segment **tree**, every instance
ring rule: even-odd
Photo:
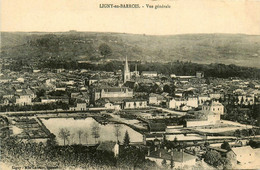
[[[114,127],[114,133],[117,139],[118,142],[120,135],[121,137],[121,133],[120,128],[121,128],[120,124],[115,124]]]
[[[238,137],[236,138],[241,137],[241,132],[238,128],[234,133],[234,136]]]
[[[204,161],[210,164],[211,165],[212,165],[216,167],[217,167],[222,164],[220,160],[221,160],[221,156],[219,152],[213,150],[211,151],[207,151],[204,156]]]
[[[206,141],[204,144],[205,147],[208,147],[210,145],[209,142]]]
[[[175,86],[173,84],[169,85],[167,84],[163,87],[163,91],[169,93],[170,95],[174,95],[175,90]]]
[[[61,128],[59,134],[58,134],[60,138],[62,138],[64,142],[64,146],[67,139],[68,142],[68,138],[70,135],[70,131],[69,130],[65,128]]]
[[[79,144],[81,144],[81,136],[83,133],[83,131],[82,130],[78,130],[77,132],[79,140]]]
[[[74,141],[75,134],[73,132],[70,136],[71,141],[71,145],[72,144],[76,143]]]
[[[175,160],[171,159],[170,164],[171,169],[173,169],[175,165],[174,161]]]
[[[106,57],[111,55],[112,53],[112,49],[109,47],[111,46],[109,46],[105,43],[104,43],[99,46],[99,50],[101,55]]]
[[[163,159],[163,161],[161,163],[164,168],[168,167],[167,166],[167,163],[165,159]]]
[[[177,148],[178,144],[178,140],[176,136],[175,137],[173,143],[173,148]]]
[[[166,138],[166,135],[163,135],[163,139],[162,144],[163,146],[167,146],[168,144],[168,142]]]
[[[85,141],[87,145],[88,135],[88,131],[86,131],[84,132],[85,140],[87,141]]]
[[[231,148],[228,142],[226,141],[225,140],[221,146],[221,148],[227,150],[227,151],[231,150]]]
[[[229,157],[221,157],[223,158],[219,161],[221,161],[223,165],[223,169],[226,170],[232,169],[232,165],[231,158]]]
[[[95,142],[96,144],[97,140],[100,136],[100,128],[98,124],[99,123],[94,122],[92,125],[92,133],[91,133],[93,137],[94,139],[95,137]]]
[[[130,138],[127,130],[126,130],[124,138],[123,143],[125,146],[128,146],[130,142]]]
[[[241,106],[244,104],[244,98],[243,95],[240,102]]]
[[[45,95],[46,91],[43,89],[41,89],[36,92],[37,98],[39,98]]]

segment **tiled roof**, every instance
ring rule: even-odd
[[[174,151],[172,151],[173,156],[172,157],[173,161],[176,162],[184,162],[194,159],[196,159],[196,157],[192,155],[188,154],[184,152]],[[171,160],[171,151],[168,151],[164,149],[159,149],[156,151],[151,152],[149,157],[159,158],[167,160]],[[161,158],[160,155],[160,151],[161,153]]]

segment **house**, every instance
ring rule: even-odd
[[[171,162],[173,162],[174,168],[183,168],[183,166],[192,166],[196,164],[196,156],[191,155],[184,152],[183,151],[181,152],[173,150],[159,149],[155,148],[155,150],[153,151],[148,150],[148,154],[145,157],[145,159],[149,159],[150,160],[156,162],[157,165],[161,167],[164,160],[167,163],[165,164],[171,166]]]
[[[187,104],[187,101],[183,98],[175,98],[171,99],[168,103],[168,108],[177,109],[175,110],[180,110],[181,108],[181,106],[183,106]]]
[[[51,103],[58,102],[69,103],[69,97],[65,95],[63,96],[53,96],[47,95],[43,97],[41,97],[41,103]]]
[[[202,111],[206,112],[208,111],[212,111],[210,112],[216,113],[222,115],[224,114],[224,107],[221,103],[212,101],[208,101],[204,103],[202,107]]]
[[[89,96],[87,92],[75,92],[71,93],[71,98],[73,99],[77,99],[84,100],[88,105],[89,103]]]
[[[136,109],[147,108],[147,102],[146,100],[136,99],[125,99],[123,104],[123,108],[126,109]]]
[[[203,105],[205,101],[211,100],[209,99],[211,98],[207,95],[202,95],[198,96],[198,103],[199,105]]]
[[[99,78],[96,76],[89,78],[88,83],[87,82],[88,86],[89,86],[93,84],[94,83],[99,81]]]
[[[164,96],[158,94],[152,93],[150,94],[149,95],[149,104],[156,105],[160,105],[164,100]]]
[[[74,111],[86,111],[87,109],[87,103],[85,101],[77,99],[75,102],[75,103],[71,108],[70,106],[69,110]]]
[[[133,90],[129,88],[125,87],[109,87],[107,88],[101,88],[93,89],[92,98],[95,101],[101,98],[124,98],[122,99],[127,98],[133,98]]]
[[[199,78],[204,78],[204,72],[201,71],[197,71],[196,73],[196,77]]]
[[[110,103],[106,103],[104,106],[106,109],[111,110],[109,109],[114,110],[121,110],[121,106],[119,104],[115,104],[108,102]]]
[[[209,95],[210,99],[217,99],[224,98],[224,95],[220,93],[210,93]]]
[[[238,102],[239,104],[248,105],[250,104],[251,105],[255,104],[254,103],[254,96],[253,95],[249,96],[251,95],[239,95],[238,98],[239,101]]]
[[[199,119],[194,119],[186,120],[184,126],[184,127],[188,127],[203,126],[212,125],[216,124],[220,122],[220,114],[215,113],[210,111],[208,112],[203,112],[199,111],[194,113],[201,116],[200,117]]]
[[[103,141],[105,142],[101,142],[97,148],[98,151],[107,152],[111,152],[115,155],[113,156],[116,157],[119,155],[119,146],[118,142],[110,141]]]
[[[194,107],[192,108],[197,108],[198,106],[198,98],[196,97],[188,97],[187,102],[187,106]]]
[[[100,107],[101,108],[103,109],[101,110],[121,110],[121,106],[122,104],[119,100],[119,102],[115,99],[117,98],[113,98],[116,100],[106,99],[108,98],[103,98],[96,101],[96,106]]]
[[[144,77],[157,77],[157,75],[158,75],[156,71],[143,71],[141,75]]]
[[[31,105],[32,103],[32,99],[34,99],[36,95],[35,95],[31,89],[22,89],[24,90],[19,90],[16,94],[15,99],[16,97],[16,101],[15,104],[20,105]]]
[[[146,133],[148,134],[144,134],[143,137],[143,142],[146,146],[146,142],[149,141],[153,141],[155,143],[156,140],[158,143],[158,140],[161,141],[163,140],[164,135],[160,133]]]
[[[255,152],[253,148],[250,146],[246,146],[242,147],[238,147],[232,148],[232,150],[235,154],[237,159],[237,162],[240,164],[247,164],[254,161],[256,158]]]
[[[212,125],[216,124],[220,122],[220,115],[223,114],[224,114],[224,107],[221,103],[212,101],[208,101],[203,104],[202,109],[203,110],[194,112],[194,115],[198,118],[196,119],[187,120],[186,119],[184,127],[203,126]]]
[[[175,92],[175,96],[177,96],[182,97],[183,95],[183,91],[181,90],[176,90]]]
[[[165,133],[166,128],[166,124],[164,123],[149,123],[148,126],[151,134],[152,133]]]

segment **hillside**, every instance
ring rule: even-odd
[[[200,63],[215,63],[234,64],[242,66],[256,67],[260,69],[260,36],[234,34],[192,34],[182,35],[160,36],[141,35],[114,33],[75,32],[53,33],[11,33],[3,32],[1,35],[1,57],[26,60],[44,60],[54,58],[58,58],[68,60],[97,60],[104,57],[106,58],[122,60],[126,55],[130,60],[155,61],[164,62],[180,60],[181,61],[188,61]]]

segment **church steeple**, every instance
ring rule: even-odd
[[[125,62],[123,75],[123,79],[124,83],[127,81],[129,81],[131,77],[130,76],[130,70],[129,69],[127,57],[126,56]]]

